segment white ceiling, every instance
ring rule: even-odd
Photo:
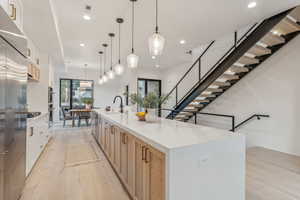
[[[149,55],[147,42],[149,36],[153,33],[155,25],[155,0],[139,0],[136,4],[136,21],[135,46],[136,52],[140,57],[140,67],[154,67],[156,61],[163,67],[169,67],[190,61],[191,57],[185,53],[188,50],[232,32],[237,29],[266,17],[270,16],[296,5],[300,4],[300,0],[257,0],[257,7],[253,9],[248,9],[247,6],[250,0],[209,0],[205,1],[201,0],[159,0],[159,20],[160,32],[166,39],[166,45],[163,56],[159,60],[153,61]],[[101,43],[109,42],[108,32],[117,32],[117,24],[115,20],[118,16],[125,19],[122,29],[122,62],[125,63],[126,57],[130,51],[130,32],[131,4],[129,0],[51,0],[54,5],[56,15],[64,53],[64,60],[68,62],[71,66],[77,66],[82,67],[86,62],[91,67],[95,67],[99,66],[99,58],[97,52],[102,49]],[[51,48],[59,51],[59,37],[53,37],[51,30],[49,30],[49,26],[40,15],[43,15],[44,9],[40,7],[43,3],[50,0],[27,0],[23,2],[31,2],[36,6],[37,17],[30,20],[39,21],[39,26],[31,27],[37,29],[39,34],[34,34],[43,45],[41,46],[54,45],[56,46]],[[85,21],[82,17],[84,8],[87,4],[92,6],[92,21]],[[178,41],[185,38],[187,45],[180,45]],[[51,24],[50,28],[55,28],[55,20]],[[51,33],[46,41],[44,36],[49,34],[48,29]],[[86,47],[80,47],[79,43],[84,43]],[[117,61],[116,53],[114,53],[114,62]],[[117,39],[113,48],[117,49]]]

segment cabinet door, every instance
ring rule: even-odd
[[[121,147],[120,156],[121,160],[120,165],[121,163],[120,170],[120,175],[124,183],[127,184],[128,182],[128,147],[126,139],[126,133],[122,131],[120,135],[121,135]]]
[[[120,172],[120,165],[121,159],[120,161],[121,145],[121,136],[120,129],[117,127],[115,127],[114,134],[115,138],[114,136],[114,151],[115,155],[114,156],[115,160],[114,161],[116,170],[118,171],[116,172]]]
[[[142,200],[164,200],[165,198],[165,158],[164,154],[148,146],[145,150],[145,163],[143,168],[144,172],[143,176],[144,180],[143,179],[144,191],[144,199]]]
[[[103,149],[104,149],[105,137],[105,122],[102,118],[101,121],[101,127],[100,131],[101,129],[100,134],[100,144]]]
[[[128,190],[131,195],[134,195],[134,191],[135,171],[135,137],[134,137],[130,134],[126,134],[126,138],[128,153],[128,158],[127,156],[128,162],[127,160],[128,164],[127,163],[128,169],[127,170],[128,175],[127,184]]]
[[[134,178],[135,176],[134,195],[135,199],[140,200],[144,200],[144,187],[143,189],[144,181],[144,168],[145,152],[146,146],[144,143],[137,139],[136,138],[134,142],[135,144],[135,169]]]
[[[115,144],[114,145],[115,141],[115,137],[114,132],[115,134],[115,128],[114,126],[110,126],[110,130],[109,141],[109,155],[110,159],[113,164],[115,163],[115,158],[114,156],[115,154],[114,150],[115,146],[114,148]]]
[[[110,133],[109,135],[110,128],[108,123],[106,121],[105,125],[104,138],[105,136],[104,141],[104,149],[108,156],[109,150],[109,137]]]

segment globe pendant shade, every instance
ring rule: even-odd
[[[115,73],[118,75],[122,75],[124,71],[124,66],[122,64],[118,63],[114,68]]]
[[[110,79],[114,79],[115,77],[114,71],[112,70],[111,69],[108,73],[108,78]]]
[[[149,39],[149,48],[151,56],[158,56],[162,55],[165,43],[165,38],[161,35],[158,33],[154,33]]]
[[[132,53],[133,54],[128,55],[127,58],[127,63],[129,68],[136,68],[138,67],[139,57],[136,55]]]
[[[105,83],[109,80],[108,79],[107,75],[103,75],[103,79],[102,77],[103,81],[103,83]]]

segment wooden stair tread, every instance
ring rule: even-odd
[[[211,86],[222,87],[230,86],[231,84],[228,82],[214,81],[216,82],[213,82]]]
[[[238,63],[246,65],[258,64],[259,62],[259,60],[255,58],[251,58],[246,56],[242,56],[237,62]]]
[[[300,22],[300,6],[297,7],[292,11],[289,13],[289,17],[290,16],[296,20],[298,22]]]
[[[202,94],[198,97],[202,98],[206,98],[215,97],[215,95],[211,94]]]
[[[196,99],[192,101],[195,103],[209,103],[211,101],[207,100],[204,100]]]
[[[189,107],[201,108],[205,106],[202,104],[189,104]]]
[[[257,56],[261,56],[271,54],[272,52],[270,49],[263,47],[259,45],[256,45],[252,47],[247,53]]]
[[[230,73],[242,73],[249,72],[249,69],[245,67],[235,66],[233,66],[229,68],[228,71]]]
[[[223,92],[223,90],[219,88],[208,88],[204,91],[206,92],[210,92],[214,93],[219,92]]]
[[[239,79],[239,76],[236,75],[224,74],[220,76],[219,79],[231,80],[235,80]]]
[[[275,31],[280,35],[285,35],[296,32],[300,30],[300,25],[299,25],[291,20],[292,19],[286,18],[282,20],[279,24],[274,27],[273,32],[275,32]]]
[[[282,37],[274,34],[270,32],[262,38],[261,42],[267,45],[268,46],[273,46],[285,43],[285,39]]]

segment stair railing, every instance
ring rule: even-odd
[[[235,130],[241,127],[250,121],[256,118],[257,120],[261,120],[261,118],[268,118],[271,116],[267,115],[255,114],[253,115],[240,123],[236,126],[235,125]]]
[[[194,118],[194,124],[197,124],[198,120],[197,115],[203,115],[214,116],[224,118],[230,118],[231,120],[231,129],[228,131],[234,132],[238,129],[245,125],[247,123],[251,121],[256,118],[257,120],[261,120],[261,118],[270,118],[270,115],[259,114],[255,114],[251,116],[237,125],[235,125],[236,123],[236,117],[233,115],[222,114],[203,112],[184,111],[181,111],[180,113],[191,113]],[[176,115],[179,113],[179,112],[175,110],[162,108],[161,110],[164,111],[171,111],[171,117],[170,119],[174,120]]]
[[[260,23],[256,23],[250,27],[242,36],[242,37],[238,39],[238,32],[234,32],[234,35],[233,44],[229,50],[207,71],[202,77],[202,74],[203,70],[202,61],[212,47],[216,42],[217,41],[213,41],[209,44],[192,65],[177,83],[166,96],[162,101],[161,105],[162,105],[168,100],[166,99],[170,99],[171,95],[175,93],[175,100],[174,105],[171,106],[172,109],[176,109],[177,106],[184,101],[184,100],[202,81],[203,80],[212,73],[215,68],[233,51],[237,48],[239,44],[245,40],[255,29],[259,24]],[[179,98],[179,89],[180,85],[182,85],[184,80],[191,74],[194,74],[196,70],[195,68],[197,68],[197,72],[198,79],[196,83],[185,93],[185,95]]]

